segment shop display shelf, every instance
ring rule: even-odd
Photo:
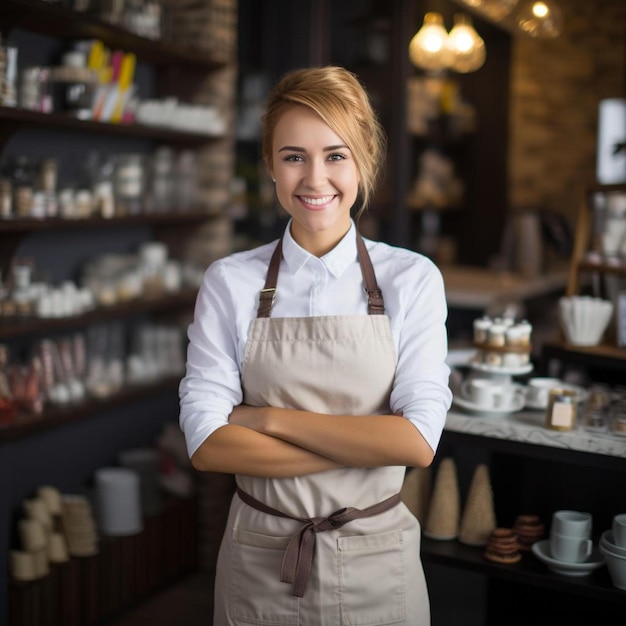
[[[46,407],[42,413],[37,415],[25,415],[19,416],[16,423],[0,426],[0,443],[8,442],[30,437],[40,432],[84,420],[97,414],[113,410],[147,398],[151,398],[160,393],[175,393],[182,377],[182,375],[162,378],[150,383],[129,385],[105,398],[91,398],[79,403],[56,406]]]
[[[56,218],[34,219],[8,219],[0,220],[0,234],[7,233],[27,233],[31,232],[84,229],[120,228],[136,225],[193,225],[212,219],[216,215],[198,210],[161,213],[145,213],[136,215],[116,216],[110,218],[94,217],[75,219]]]
[[[199,146],[208,142],[222,138],[222,134],[210,134],[193,131],[184,131],[166,127],[142,125],[137,123],[129,124],[118,124],[73,118],[63,113],[43,113],[17,108],[2,106],[0,110],[0,124],[8,125],[13,133],[22,125],[31,128],[36,128],[40,130],[66,131],[85,133],[92,133],[110,136],[145,139],[177,145]]]
[[[142,297],[108,306],[101,306],[79,315],[60,318],[49,318],[29,317],[21,319],[17,318],[8,318],[0,321],[0,341],[21,337],[25,337],[37,335],[41,336],[56,331],[70,331],[87,326],[120,318],[126,318],[147,313],[160,313],[175,312],[179,310],[190,310],[195,301],[197,290],[192,288],[187,288],[174,293],[156,297]]]
[[[602,344],[594,346],[576,346],[561,340],[552,340],[544,343],[542,347],[542,357],[545,362],[551,359],[565,360],[571,363],[585,365],[589,367],[593,367],[608,368],[622,371],[626,370],[626,347],[621,347],[610,344]]]
[[[456,540],[444,541],[422,538],[422,558],[428,562],[465,570],[517,583],[586,596],[596,601],[607,601],[620,603],[626,606],[626,593],[612,585],[608,571],[604,565],[586,576],[568,576],[552,572],[531,553],[523,553],[521,561],[514,564],[500,564],[484,559],[482,548],[465,545]]]
[[[183,63],[205,70],[218,69],[226,64],[214,59],[208,54],[160,40],[154,40],[143,37],[84,12],[79,12],[67,7],[36,0],[3,0],[0,10],[0,19],[16,27],[31,30],[42,34],[64,39],[98,39],[111,48],[134,52],[142,60],[155,65],[170,66]]]

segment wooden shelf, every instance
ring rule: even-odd
[[[136,35],[129,31],[106,22],[86,13],[78,12],[66,7],[35,0],[3,0],[0,9],[0,20],[15,27],[31,30],[42,34],[64,39],[98,39],[111,48],[134,52],[140,59],[153,64],[165,66],[173,66],[183,64],[194,66],[204,70],[210,70],[225,66],[225,63],[213,59],[205,53],[160,40],[153,40]]]
[[[102,399],[91,398],[81,403],[47,408],[40,415],[32,415],[20,416],[15,424],[0,427],[0,443],[12,441],[32,436],[41,432],[83,420],[99,413],[126,406],[132,403],[148,398],[153,398],[155,394],[176,392],[182,376],[181,372],[181,376],[171,377],[146,384],[129,386],[110,396]]]
[[[158,214],[154,213],[148,213],[130,216],[121,216],[109,218],[95,217],[80,219],[48,218],[39,220],[35,219],[12,219],[0,220],[0,234],[7,233],[24,233],[59,230],[117,228],[138,225],[191,225],[210,220],[217,216],[202,211],[189,211],[187,212]]]
[[[591,263],[586,260],[591,247],[594,230],[594,198],[596,194],[607,194],[626,191],[626,184],[613,184],[609,185],[597,184],[586,185],[583,191],[577,217],[573,249],[571,257],[566,296],[574,296],[580,293],[581,283],[581,273],[607,274],[626,277],[626,267],[621,265],[613,265],[606,263]]]
[[[11,107],[0,107],[0,124],[17,125],[18,129],[12,126],[12,130],[18,130],[20,125],[26,125],[30,128],[36,128],[40,130],[66,130],[74,132],[103,134],[109,136],[113,135],[121,137],[147,139],[164,143],[195,146],[222,138],[222,135],[213,135],[191,131],[181,131],[169,128],[136,124],[114,124],[88,120],[76,119],[62,113],[43,113]]]
[[[579,263],[578,264],[578,272],[580,273],[584,272],[593,273],[611,274],[626,277],[626,265],[622,265],[618,266],[605,263],[592,263],[584,261]]]
[[[189,309],[194,305],[197,289],[185,289],[176,293],[154,298],[139,298],[106,307],[102,306],[82,314],[70,317],[56,318],[41,318],[37,317],[4,319],[0,321],[0,340],[5,340],[28,336],[43,335],[58,331],[67,331],[119,318],[148,313],[163,313]]]
[[[430,562],[466,570],[517,583],[525,584],[588,596],[596,600],[626,603],[626,594],[612,585],[608,571],[605,566],[593,571],[589,576],[575,577],[560,575],[552,572],[531,553],[524,553],[522,560],[517,563],[505,565],[492,562],[484,558],[482,548],[466,546],[457,541],[439,541],[422,537],[421,552],[423,560]]]
[[[562,341],[557,340],[550,342],[546,342],[543,347],[543,359],[549,359],[553,358],[562,359],[566,359],[571,362],[586,364],[591,367],[598,367],[616,369],[624,369],[626,366],[626,348],[622,348],[612,345],[601,345],[584,347],[572,345]]]

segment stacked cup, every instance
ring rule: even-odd
[[[614,515],[612,523],[612,528],[603,532],[600,538],[599,547],[600,551],[603,555],[614,586],[620,589],[626,590],[626,513]]]
[[[569,510],[558,510],[553,513],[549,541],[551,555],[554,560],[569,563],[580,563],[586,561],[591,555],[594,546],[591,539],[592,523],[592,517],[591,513]]]

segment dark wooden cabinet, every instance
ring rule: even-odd
[[[8,553],[19,544],[15,523],[22,517],[22,503],[42,484],[54,485],[64,493],[89,493],[95,468],[117,464],[120,450],[153,445],[165,426],[178,419],[178,386],[182,372],[145,384],[129,384],[109,396],[63,406],[49,405],[38,416],[20,415],[14,424],[0,427],[0,498],[4,504],[0,518],[0,552],[3,566],[0,575],[0,622],[5,623],[9,613],[15,626],[28,622],[13,621],[18,608],[25,620],[37,610],[32,601],[53,584],[47,579],[31,589],[9,582]],[[191,41],[179,44],[141,37],[89,14],[76,12],[62,4],[31,0],[3,0],[0,6],[0,29],[3,41],[20,47],[20,69],[26,64],[57,64],[59,53],[75,40],[99,39],[108,48],[136,54],[140,97],[178,97],[181,102],[206,102],[206,92],[214,88],[219,100],[229,88],[234,94],[235,58],[227,60],[193,48]],[[92,255],[134,250],[145,241],[160,240],[171,246],[171,258],[177,258],[187,238],[224,216],[209,200],[195,209],[183,212],[174,206],[162,212],[106,218],[66,219],[0,219],[0,266],[5,280],[12,259],[27,252],[57,280],[75,279],[78,266]],[[0,107],[0,160],[24,152],[35,157],[63,155],[68,163],[80,165],[92,150],[102,149],[106,153],[138,152],[147,154],[160,146],[228,154],[232,149],[232,118],[227,119],[225,132],[216,134],[137,124],[113,124],[72,118],[61,112],[41,113],[16,107]],[[102,562],[93,573],[101,578],[104,560],[115,557],[137,559],[148,544],[168,546],[163,574],[134,593],[132,584],[121,590],[108,609],[104,605],[65,624],[99,624],[111,612],[118,614],[148,592],[154,592],[197,566],[197,512],[194,498],[169,505],[160,519],[149,521],[148,535],[138,536],[135,544],[114,541],[102,546]],[[0,343],[10,344],[18,354],[29,354],[30,346],[39,339],[81,331],[91,326],[116,321],[126,324],[144,320],[178,323],[182,328],[190,318],[197,288],[189,286],[154,297],[137,297],[109,306],[98,306],[76,316],[55,318],[10,317],[0,318]],[[230,196],[230,175],[222,176],[215,188],[221,198]],[[63,591],[67,603],[80,602],[75,590]],[[26,604],[9,608],[8,587],[14,601],[26,598]],[[77,580],[86,561],[71,575]],[[124,569],[121,561],[114,567],[117,573]],[[194,89],[204,90],[196,99]],[[186,524],[179,537],[180,524]]]
[[[593,514],[592,536],[596,550],[601,533],[611,527],[613,515],[626,511],[626,493],[621,486],[626,485],[626,437],[604,433],[589,433],[579,425],[570,432],[556,432],[543,428],[543,413],[528,411],[502,418],[485,418],[463,414],[454,409],[450,413],[434,466],[443,458],[451,457],[456,464],[462,504],[464,504],[474,470],[478,464],[485,463],[489,469],[497,526],[511,528],[518,514],[539,515],[548,536],[552,513],[560,509],[587,511]],[[592,618],[599,623],[612,623],[614,616],[626,614],[626,593],[613,585],[605,565],[584,576],[570,576],[553,572],[531,552],[524,552],[520,562],[510,565],[492,563],[483,557],[483,548],[467,546],[459,542],[423,539],[422,553],[433,596],[433,624],[447,625],[461,619],[464,624],[494,626],[501,624],[521,624],[531,620],[540,626],[553,624],[555,619],[582,626]],[[557,358],[589,369],[597,382],[608,381],[611,372],[620,373],[623,379],[624,360],[617,355],[568,350],[557,344],[547,344],[542,353],[542,360]],[[458,587],[446,591],[447,576],[474,592],[470,596]]]

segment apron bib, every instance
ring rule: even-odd
[[[426,626],[430,624],[429,602],[420,557],[420,528],[416,519],[396,497],[402,486],[406,469],[401,466],[373,468],[341,468],[293,478],[269,479],[237,475],[238,492],[233,499],[217,563],[214,626],[270,625],[277,626],[382,626],[387,624]],[[330,414],[386,414],[396,366],[396,350],[380,292],[371,286],[373,271],[363,242],[357,234],[358,251],[370,299],[370,315],[284,318],[269,318],[281,254],[280,241],[259,306],[259,317],[253,321],[245,351],[242,378],[245,404],[291,408]],[[314,534],[313,554],[303,596],[294,595],[294,584],[281,581],[281,572],[290,567],[286,562],[293,557],[293,538],[304,534],[305,522],[313,517],[313,522],[323,521],[321,531]],[[351,518],[336,529],[331,522],[345,507],[374,512],[371,516]]]

